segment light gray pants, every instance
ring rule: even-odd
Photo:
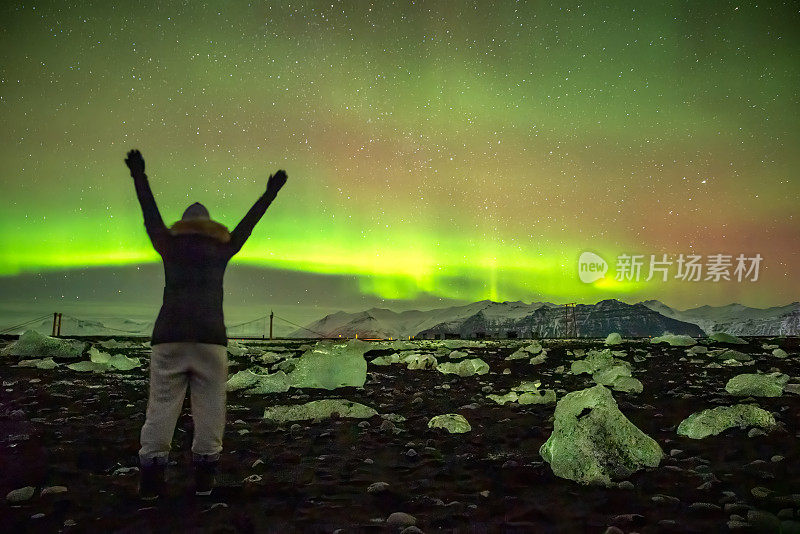
[[[227,348],[223,345],[191,342],[172,342],[153,345],[150,366],[149,396],[145,422],[141,430],[139,455],[141,463],[166,463],[171,449],[171,443],[178,418],[180,414],[188,385],[190,389],[191,410],[194,426],[192,449],[194,460],[214,461],[218,459],[221,450],[226,416],[226,385],[228,370]]]

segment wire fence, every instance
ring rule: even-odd
[[[84,319],[68,314],[60,314],[57,322],[60,336],[75,335],[75,332],[69,332],[69,327],[64,329],[62,321],[67,318],[76,328],[84,330],[77,335],[102,335],[110,332],[123,334],[131,336],[149,336],[152,332],[152,323],[143,323],[141,328],[135,330],[112,327],[93,319]],[[226,326],[228,338],[243,338],[254,337],[269,338],[270,328],[269,314],[257,318]],[[17,335],[37,325],[39,330],[47,326],[49,332],[53,319],[53,314],[46,314],[35,318],[0,329],[0,335]],[[272,313],[272,318],[284,322],[300,330],[325,338],[324,334],[295,323]],[[90,332],[93,328],[96,332]]]

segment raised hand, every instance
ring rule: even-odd
[[[145,168],[145,163],[143,158],[139,150],[132,150],[128,152],[125,162],[129,169],[132,177],[139,175],[143,175]]]
[[[287,173],[283,170],[278,170],[275,174],[270,176],[268,181],[267,188],[267,192],[273,195],[277,195],[278,191],[283,187],[287,180]]]

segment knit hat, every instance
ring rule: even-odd
[[[205,206],[198,202],[196,202],[190,206],[183,212],[182,220],[198,220],[196,219],[209,220],[211,216]]]

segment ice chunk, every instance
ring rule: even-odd
[[[699,439],[718,434],[729,428],[744,428],[755,426],[770,430],[776,426],[775,419],[771,413],[756,406],[747,404],[739,404],[732,406],[723,406],[711,409],[707,409],[689,416],[680,423],[677,429],[677,434],[694,439]]]
[[[234,374],[227,380],[226,387],[226,391],[235,391],[248,388],[255,384],[259,380],[259,375],[255,374],[249,369],[245,369]]]
[[[465,418],[459,414],[445,414],[436,416],[430,419],[428,423],[428,428],[441,428],[446,430],[451,433],[465,433],[471,431],[471,426]]]
[[[589,362],[585,360],[577,360],[572,362],[570,369],[571,373],[576,375],[585,373],[588,374],[592,374],[593,370],[593,366]]]
[[[453,351],[449,353],[448,357],[452,360],[460,359],[465,358],[469,356],[469,355],[466,351],[453,350]]]
[[[771,397],[780,397],[783,393],[784,387],[789,380],[789,376],[785,374],[775,372],[768,374],[742,374],[732,377],[727,383],[725,387],[726,391],[730,394],[736,396]]]
[[[533,355],[539,354],[543,349],[539,341],[535,339],[533,342],[520,348],[516,351],[510,355],[505,358],[506,360],[525,359],[529,358]]]
[[[47,358],[43,359],[37,359],[23,360],[18,363],[18,367],[31,367],[40,369],[49,370],[59,366],[59,364],[54,361],[53,358]]]
[[[2,354],[4,356],[36,357],[43,358],[47,357],[69,359],[79,358],[82,354],[86,346],[85,342],[50,337],[42,334],[34,330],[27,330],[13,343],[3,349]]]
[[[529,360],[529,364],[532,365],[538,365],[544,363],[547,357],[547,351],[542,349],[541,353],[533,357]]]
[[[349,386],[362,387],[366,381],[367,363],[364,357],[364,353],[373,348],[369,343],[356,339],[352,339],[345,343],[335,343],[327,341],[320,341],[294,361],[295,368],[289,375],[291,386],[299,388],[313,388],[332,389]]]
[[[608,345],[617,345],[622,343],[622,338],[620,334],[615,332],[608,334],[607,339],[606,337],[605,344]]]
[[[409,370],[431,369],[437,366],[437,360],[433,355],[416,353],[410,353],[402,358],[401,362],[405,363]]]
[[[596,483],[610,485],[612,478],[623,478],[643,467],[655,467],[659,465],[663,453],[657,442],[642,432],[622,414],[610,391],[601,384],[591,388],[566,394],[556,405],[553,432],[540,449],[540,454],[550,465],[555,475],[585,484]]]
[[[480,358],[462,360],[458,363],[450,362],[439,363],[436,367],[436,370],[445,374],[457,374],[458,376],[465,377],[471,376],[476,374],[480,375],[487,374],[489,370],[488,364]]]
[[[624,354],[624,352],[616,351],[611,351],[609,348],[602,351],[590,350],[588,354],[584,360],[577,360],[571,363],[571,371],[574,375],[583,373],[592,374],[602,370],[611,368],[615,366],[625,368],[630,372],[631,366],[629,362],[614,357],[614,354]]]
[[[660,343],[664,342],[669,344],[671,346],[691,346],[696,344],[696,340],[690,336],[686,335],[674,335],[669,333],[665,333],[661,336],[652,338],[650,343]]]
[[[371,364],[379,366],[386,366],[390,365],[394,363],[398,363],[400,360],[398,353],[393,353],[391,354],[377,357],[370,361]]]
[[[95,363],[108,364],[111,357],[111,355],[107,353],[101,351],[94,346],[89,349],[90,362],[91,361]]]
[[[546,404],[556,402],[556,394],[554,390],[547,389],[542,391],[538,389],[540,385],[540,381],[533,382],[527,381],[523,381],[508,393],[502,396],[491,394],[486,396],[499,404],[504,404],[508,402],[517,402],[521,405],[526,404]]]
[[[227,391],[245,390],[244,392],[248,394],[282,393],[288,391],[290,387],[290,382],[288,377],[282,370],[271,374],[263,374],[255,373],[250,369],[246,369],[236,373],[227,380],[226,387]]]
[[[309,420],[322,420],[328,418],[335,413],[342,418],[369,418],[378,414],[374,409],[362,404],[344,399],[323,399],[299,405],[280,405],[265,408],[264,418],[270,420],[278,422]]]
[[[130,348],[139,346],[139,344],[132,342],[118,341],[112,338],[112,339],[101,341],[97,343],[104,349],[117,349]]]
[[[522,392],[537,392],[541,384],[538,380],[534,382],[528,381],[523,381],[517,386],[512,388],[512,390]]]
[[[787,352],[780,348],[774,348],[772,352],[773,356],[779,358],[787,358],[788,356]]]
[[[100,373],[105,372],[109,369],[109,365],[105,363],[98,363],[86,360],[75,363],[72,363],[67,365],[68,368],[75,371],[84,372],[95,372]]]
[[[610,386],[614,391],[618,391],[632,393],[642,393],[643,389],[642,383],[636,378],[628,376],[618,376],[611,382]]]
[[[137,358],[130,358],[122,354],[115,354],[109,359],[108,364],[112,367],[118,370],[123,371],[127,371],[141,366],[140,360]]]
[[[736,336],[723,332],[715,332],[709,336],[709,339],[716,342],[734,344],[747,344],[748,342]]]
[[[727,360],[734,360],[738,362],[742,362],[751,361],[752,357],[745,353],[736,350],[730,349],[723,349],[719,350],[715,350],[708,353],[712,356],[724,361]]]
[[[242,344],[234,340],[228,340],[227,350],[228,354],[234,357],[242,356],[248,352],[248,348]]]
[[[525,392],[519,395],[517,402],[521,405],[538,404],[550,404],[556,402],[556,394],[554,390],[550,389],[546,389],[544,390],[538,390],[534,392]]]
[[[246,393],[251,394],[283,393],[290,389],[290,381],[289,376],[282,371],[278,371],[274,373],[261,375],[258,376],[258,381],[245,391]]]
[[[514,391],[510,391],[504,395],[488,394],[487,397],[497,403],[502,405],[509,402],[516,402],[520,396]]]

